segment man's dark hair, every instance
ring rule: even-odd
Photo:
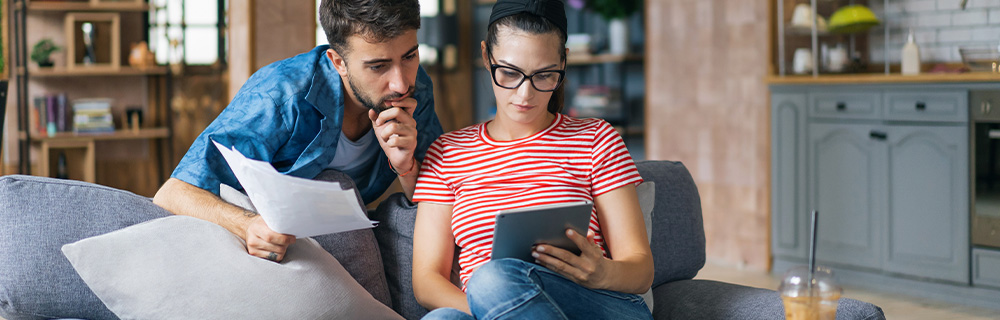
[[[566,47],[567,35],[564,31],[548,20],[540,16],[528,13],[519,13],[498,19],[487,27],[487,37],[485,43],[487,52],[492,54],[492,48],[498,44],[498,35],[501,27],[508,28],[537,35],[545,34],[554,32],[559,36],[560,44],[559,54],[562,62],[566,62]],[[562,110],[564,102],[564,86],[560,86],[553,94],[546,109],[551,113],[556,114]]]
[[[346,55],[349,51],[347,40],[351,35],[359,35],[369,42],[381,42],[396,37],[409,30],[419,29],[420,25],[419,4],[418,0],[322,0],[319,10],[320,22],[324,30],[331,48],[346,59]]]

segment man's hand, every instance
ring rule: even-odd
[[[419,164],[415,161],[414,155],[417,144],[417,135],[416,120],[412,117],[418,102],[412,97],[407,97],[398,101],[386,102],[391,108],[378,113],[373,110],[369,110],[369,117],[372,122],[374,132],[391,165],[398,173],[403,174],[410,171]]]
[[[269,228],[261,217],[258,216],[253,218],[247,228],[245,237],[247,246],[248,253],[255,256],[276,262],[282,261],[289,246],[294,243],[296,239],[294,236],[275,232]]]

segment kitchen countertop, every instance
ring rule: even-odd
[[[1000,82],[1000,73],[980,72],[971,72],[967,73],[927,73],[916,75],[887,74],[882,73],[860,74],[826,74],[815,77],[808,75],[788,75],[784,76],[772,75],[766,76],[765,81],[770,85],[792,85],[801,84],[805,85],[826,84],[880,84],[903,83],[952,83],[975,82]]]

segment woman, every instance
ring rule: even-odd
[[[484,66],[491,71],[497,110],[494,120],[445,134],[428,149],[413,199],[419,203],[414,234],[413,285],[418,302],[432,311],[427,318],[525,318],[540,319],[589,318],[653,318],[639,295],[650,287],[653,276],[652,258],[634,186],[642,182],[621,138],[605,120],[575,119],[559,114],[562,102],[557,91],[562,81],[566,63],[566,19],[562,1],[522,0],[500,0],[494,5],[486,40],[481,45]],[[532,251],[536,264],[514,259],[489,260],[494,218],[498,210],[581,200],[594,201],[589,230],[585,236],[568,229],[566,235],[582,249],[580,256],[543,243]],[[461,289],[450,281],[455,244],[462,248],[459,258]]]

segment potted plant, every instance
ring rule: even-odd
[[[596,12],[609,22],[609,42],[610,52],[614,54],[628,54],[629,38],[627,18],[641,8],[643,4],[641,0],[570,0],[570,5],[579,8],[584,6],[590,10]]]
[[[54,52],[62,49],[54,43],[50,38],[46,38],[37,42],[33,47],[30,55],[30,59],[38,64],[39,67],[52,67],[54,64],[50,56]]]

